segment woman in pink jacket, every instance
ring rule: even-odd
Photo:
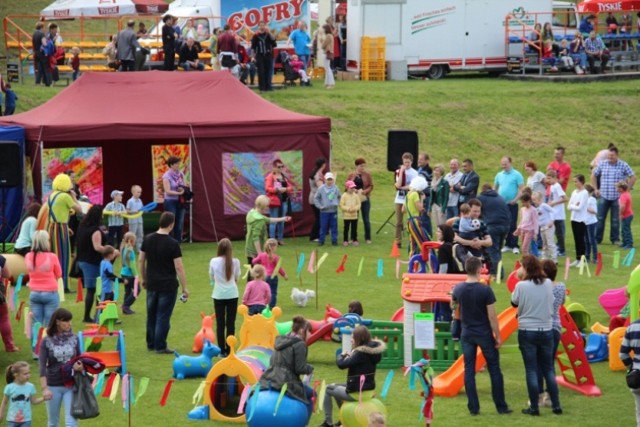
[[[29,274],[30,302],[31,310],[34,316],[34,321],[39,322],[43,325],[48,325],[52,314],[59,306],[58,281],[62,276],[62,272],[59,260],[56,254],[50,251],[50,241],[49,234],[43,230],[39,230],[34,233],[31,251],[25,257],[25,263]]]

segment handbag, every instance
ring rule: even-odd
[[[631,389],[640,389],[640,370],[638,369],[632,369],[627,372],[626,377],[627,386]]]
[[[83,374],[76,374],[74,376],[73,397],[71,409],[71,414],[74,418],[81,419],[87,419],[94,418],[100,415],[98,403],[92,388],[92,381],[89,375]]]
[[[78,263],[77,257],[74,257],[70,267],[69,276],[69,277],[77,279],[82,278],[83,278],[83,274],[82,270],[79,265],[79,261]]]

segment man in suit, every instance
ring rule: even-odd
[[[120,71],[135,71],[135,56],[136,48],[140,48],[134,28],[135,23],[132,19],[127,22],[127,27],[118,33],[116,44],[117,51],[116,55],[117,59],[121,61],[121,66]]]
[[[462,166],[463,172],[464,174],[460,181],[454,186],[454,190],[460,194],[458,208],[461,203],[468,203],[468,201],[476,197],[479,186],[479,176],[475,171],[473,161],[470,159],[464,159]]]

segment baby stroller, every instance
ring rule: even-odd
[[[290,55],[285,51],[281,51],[279,55],[280,55],[280,61],[282,64],[284,76],[284,86],[294,86],[296,85],[295,81],[300,79],[300,75],[292,68],[290,61]]]

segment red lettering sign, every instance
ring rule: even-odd
[[[114,6],[112,7],[98,7],[98,11],[99,15],[115,15],[119,14],[119,6]]]
[[[227,22],[232,30],[239,31],[245,25],[250,28],[257,27],[260,21],[268,22],[279,22],[289,20],[293,18],[301,16],[302,12],[302,7],[304,0],[290,0],[264,6],[259,9],[254,8],[250,9],[245,12],[237,12],[230,15]]]
[[[62,10],[54,10],[54,16],[57,17],[67,17],[70,15],[70,11],[69,9],[66,9]]]

